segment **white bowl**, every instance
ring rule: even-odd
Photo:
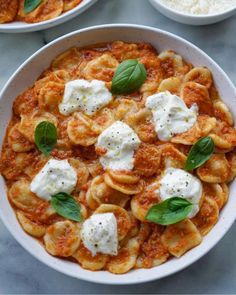
[[[27,60],[13,75],[7,83],[0,95],[0,116],[1,120],[0,139],[0,144],[2,144],[6,128],[12,113],[12,104],[16,96],[25,89],[31,86],[41,73],[49,66],[51,61],[59,54],[72,47],[77,46],[81,47],[93,44],[121,40],[129,42],[149,42],[153,44],[159,52],[167,49],[172,49],[179,53],[188,61],[192,63],[196,66],[206,66],[212,71],[216,85],[223,99],[236,117],[236,90],[230,80],[220,67],[207,55],[194,45],[173,34],[153,28],[149,27],[133,25],[105,25],[88,28],[71,33],[60,38],[52,42],[38,51]],[[196,261],[210,250],[224,235],[228,230],[236,218],[236,207],[235,203],[236,187],[236,180],[231,184],[229,201],[221,213],[219,221],[199,246],[193,249],[178,259],[172,259],[160,266],[149,269],[145,269],[133,270],[126,274],[122,275],[115,275],[105,271],[93,272],[83,269],[77,264],[54,257],[49,255],[41,245],[36,240],[25,233],[20,226],[8,201],[5,189],[4,180],[0,176],[0,217],[17,241],[29,252],[39,260],[54,269],[73,277],[93,282],[108,284],[133,284],[140,283],[162,278],[181,270]],[[222,253],[222,255],[227,255],[227,253]]]
[[[83,0],[79,5],[69,11],[64,13],[57,17],[46,21],[35,23],[29,23],[18,21],[16,21],[8,23],[0,24],[0,32],[5,33],[19,33],[37,31],[47,29],[63,23],[77,16],[86,10],[98,0]]]
[[[149,0],[152,5],[160,12],[167,17],[171,19],[184,24],[195,25],[206,25],[211,24],[222,21],[223,20],[230,17],[231,16],[236,13],[236,7],[233,8],[225,11],[224,12],[210,15],[194,15],[190,14],[182,13],[176,10],[172,9],[167,6],[163,4],[158,0]]]

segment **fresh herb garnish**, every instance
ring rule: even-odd
[[[24,13],[27,14],[33,11],[34,10],[41,4],[42,0],[25,0],[24,3]]]
[[[129,94],[138,90],[142,85],[146,79],[147,75],[146,70],[143,64],[141,64],[138,60],[134,59],[130,59],[122,62],[118,67],[113,78],[112,82],[112,86],[111,90],[113,94]]]
[[[55,126],[51,123],[47,121],[42,121],[44,122],[39,123],[36,128],[35,131],[35,143],[39,150],[44,154],[48,156],[51,152],[55,146],[57,142],[57,130]]]
[[[68,219],[75,221],[80,222],[82,218],[80,208],[80,206],[72,196],[66,193],[61,192],[61,193],[56,194],[51,197],[51,204],[55,211],[61,216]]]
[[[191,211],[194,205],[185,199],[178,197],[172,197],[151,207],[148,211],[148,212],[145,218],[146,220],[162,225],[167,225],[174,224],[186,218]]]
[[[185,166],[185,170],[189,171],[199,167],[203,165],[211,156],[213,154],[215,145],[214,142],[211,137],[205,137],[196,142],[192,147],[188,155]]]

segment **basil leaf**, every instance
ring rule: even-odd
[[[196,142],[192,147],[188,155],[185,166],[185,170],[188,170],[186,171],[192,170],[201,166],[210,158],[214,151],[215,146],[214,142],[211,137],[205,137]]]
[[[66,193],[61,192],[52,196],[51,200],[51,204],[55,211],[61,216],[74,221],[80,222],[82,218],[81,216],[80,207],[80,206],[72,196]]]
[[[130,59],[122,62],[118,67],[113,78],[112,82],[112,86],[111,90],[113,94],[129,94],[138,90],[144,82],[146,79],[147,75],[146,70],[143,64],[139,63],[139,61],[135,59]]]
[[[25,0],[24,3],[24,13],[27,14],[33,11],[34,10],[41,4],[42,0]]]
[[[57,130],[55,126],[51,123],[47,121],[42,121],[44,122],[39,123],[36,128],[35,131],[35,141],[36,145],[40,151],[46,155],[49,155],[55,146],[57,142]]]
[[[185,199],[178,197],[174,197],[172,198],[166,199],[166,200],[155,205],[150,208],[145,218],[146,220],[162,225],[167,225],[174,224],[186,218],[191,211],[194,205]]]

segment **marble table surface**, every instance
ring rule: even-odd
[[[181,294],[188,293],[236,293],[236,257],[235,253],[236,241],[236,226],[234,225],[221,242],[203,258],[193,265],[177,274],[161,280],[136,286],[108,286],[89,283],[67,277],[49,268],[38,261],[25,251],[14,239],[0,221],[0,294],[45,294],[56,293],[73,294],[77,293],[82,294],[143,293],[177,293]],[[194,43],[215,59],[236,84],[235,54],[236,50],[236,16],[218,24],[201,27],[196,27],[179,24],[168,19],[160,14],[150,5],[148,0],[100,0],[90,9],[71,21],[51,29],[43,31],[23,34],[0,34],[0,86],[2,87],[10,76],[24,60],[45,44],[58,37],[75,30],[89,26],[108,23],[130,23],[147,25],[166,30],[181,36]]]

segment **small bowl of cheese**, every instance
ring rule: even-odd
[[[223,20],[232,16],[236,11],[236,0],[182,0],[149,0],[152,5],[161,13],[171,19],[184,24],[193,25],[206,25],[215,23]]]

